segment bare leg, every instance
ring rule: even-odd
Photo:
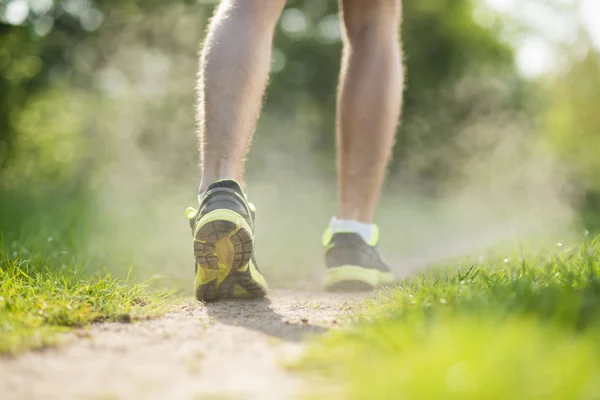
[[[339,198],[337,218],[371,223],[380,194],[386,168],[390,158],[401,107],[403,80],[398,28],[400,23],[401,9],[400,0],[340,0],[345,28],[343,58],[338,97],[337,126],[337,139]]]
[[[203,172],[200,192],[205,191],[210,184],[220,179],[234,179],[242,182],[244,161],[261,108],[262,98],[267,81],[270,67],[272,40],[275,26],[285,4],[285,0],[222,0],[215,13],[202,51],[198,88],[198,121],[200,145]]]

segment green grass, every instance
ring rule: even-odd
[[[509,257],[516,262],[499,260],[458,270],[439,270],[428,275],[406,280],[403,284],[368,301],[356,324],[330,333],[312,343],[299,368],[310,375],[324,377],[334,384],[335,391],[326,396],[354,399],[600,399],[600,239],[548,256]]]

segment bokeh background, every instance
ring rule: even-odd
[[[216,1],[100,0],[0,0],[0,227],[2,247],[26,255],[29,246],[44,246],[63,260],[140,279],[160,275],[167,286],[188,287],[192,276],[191,234],[183,210],[194,203],[200,179],[194,121],[195,91],[198,51]],[[600,2],[591,0],[404,0],[403,42],[406,70],[405,105],[393,160],[377,220],[382,230],[382,248],[399,276],[421,270],[426,266],[467,255],[481,257],[485,248],[542,241],[563,242],[600,229]],[[334,113],[341,44],[336,0],[289,0],[276,31],[270,84],[247,168],[249,197],[258,207],[257,248],[260,263],[275,286],[304,285],[318,280],[322,270],[321,233],[335,209]]]

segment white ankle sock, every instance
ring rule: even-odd
[[[364,223],[354,220],[349,220],[337,219],[336,217],[332,217],[330,221],[330,227],[333,233],[342,232],[353,232],[358,234],[362,237],[365,242],[369,243],[373,236],[376,229],[375,224],[370,224]]]

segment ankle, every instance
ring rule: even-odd
[[[242,189],[242,180],[238,178],[229,176],[228,175],[224,175],[217,178],[213,178],[207,179],[208,178],[203,178],[199,187],[199,194],[202,194],[206,192],[210,186],[218,182],[227,181],[231,181],[236,182]]]
[[[369,223],[360,222],[356,220],[350,219],[339,219],[333,216],[330,221],[330,228],[333,234],[337,233],[346,232],[351,232],[356,233],[361,236],[366,243],[370,244],[376,241],[378,234],[378,229],[376,225]]]
[[[221,179],[214,181],[208,181],[204,180],[200,186],[199,190],[198,199],[199,203],[202,203],[207,193],[213,189],[217,189],[221,188],[223,189],[232,190],[244,196],[246,196],[243,189],[241,184],[236,179]],[[204,182],[211,182],[205,185]]]

